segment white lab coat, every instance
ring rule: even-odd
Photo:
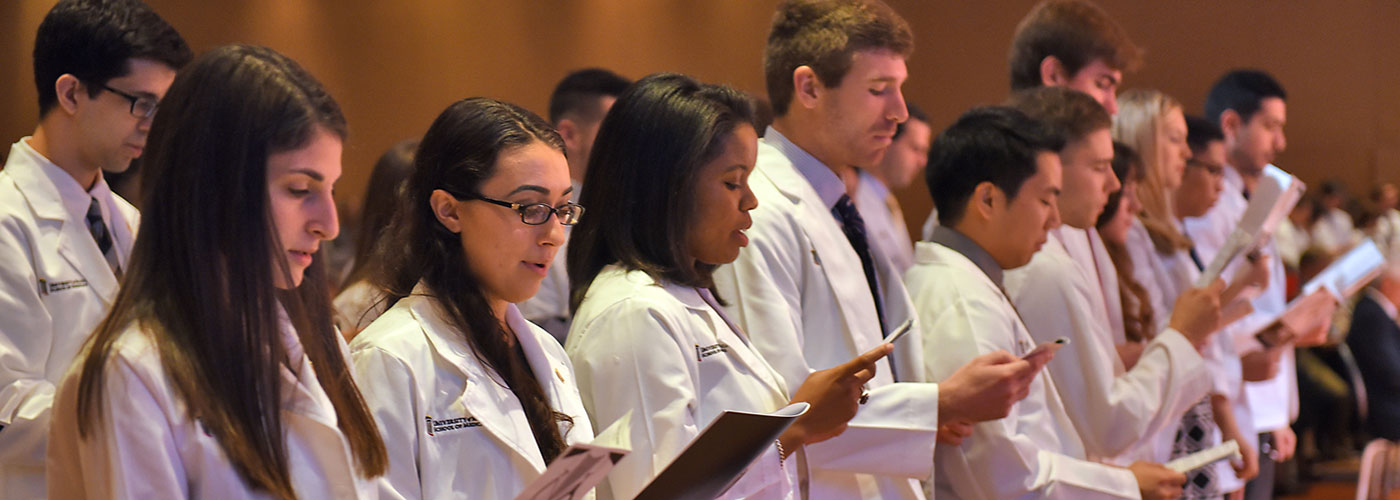
[[[599,490],[599,499],[631,500],[710,423],[725,411],[770,412],[788,405],[789,399],[781,378],[707,299],[709,291],[654,280],[643,271],[629,271],[614,265],[606,267],[593,281],[574,321],[565,349],[576,367],[578,384],[595,431],[607,427],[631,411],[630,455],[617,464]],[[721,498],[786,499],[794,496],[796,461],[790,457],[785,467],[776,448],[771,445]]]
[[[121,265],[125,267],[140,217],[136,209],[112,191],[101,178],[89,193],[74,178],[30,147],[28,136],[12,146],[4,169],[0,171],[0,354],[0,480],[0,488],[7,498],[43,498],[45,480],[43,467],[51,407],[59,382],[91,332],[107,313],[118,291],[118,280],[87,228],[85,217],[92,197],[98,198]]]
[[[379,484],[384,498],[458,498],[511,500],[544,471],[546,466],[519,401],[494,372],[477,359],[463,333],[452,324],[423,284],[419,284],[411,295],[399,301],[351,341],[355,378],[377,421],[389,453],[389,471]],[[569,444],[591,441],[593,433],[574,382],[574,372],[561,346],[548,333],[526,321],[513,304],[507,309],[507,320],[552,408],[573,418],[573,426],[561,423],[561,433]]]
[[[901,274],[912,266],[914,249],[902,213],[897,203],[893,203],[893,198],[888,187],[864,169],[858,169],[859,182],[854,202],[866,224],[870,244],[879,248]]]
[[[1028,396],[1016,404],[1007,418],[976,424],[973,434],[957,447],[943,445],[937,448],[934,488],[939,499],[1055,499],[1140,498],[1137,480],[1131,471],[1086,460],[1083,446],[1046,369],[1032,382]],[[939,243],[920,242],[916,246],[915,265],[905,277],[922,323],[927,325],[923,345],[929,364],[925,367],[931,379],[943,379],[976,356],[1001,350],[1024,356],[1036,345],[1013,307],[997,286],[971,259]],[[1054,358],[1052,364],[1066,361]]]
[[[1345,211],[1339,208],[1328,209],[1316,222],[1311,229],[1312,240],[1314,245],[1328,252],[1342,252],[1359,241],[1359,236],[1356,232],[1351,216]]]
[[[1105,315],[1088,306],[1101,291],[1066,249],[1065,241],[1088,240],[1084,230],[1063,226],[1049,232],[1048,240],[1027,266],[1006,273],[1006,287],[1021,316],[1035,319],[1027,325],[1034,340],[1041,344],[1064,336],[1071,340],[1048,366],[1067,412],[1084,443],[1088,458],[1123,465],[1130,462],[1136,447],[1168,426],[1176,425],[1183,413],[1203,397],[1211,385],[1200,354],[1184,336],[1171,328],[1160,333],[1145,348],[1136,366],[1127,371],[1116,351]]]
[[[837,366],[878,345],[883,337],[860,260],[816,191],[796,168],[793,161],[820,162],[789,142],[770,127],[759,146],[757,166],[748,183],[760,203],[751,213],[754,225],[747,232],[750,242],[734,263],[720,267],[714,274],[720,296],[731,304],[725,309],[764,357],[783,377],[789,393],[794,392],[812,371]],[[811,498],[873,499],[923,498],[919,481],[931,477],[938,416],[936,383],[924,383],[919,323],[897,344],[893,355],[900,383],[894,383],[888,360],[879,361],[877,376],[869,382],[870,398],[840,437],[805,447],[811,474]],[[872,247],[883,293],[886,324],[892,330],[914,314],[900,276]],[[780,143],[791,157],[773,144]]]
[[[48,457],[48,484],[52,499],[106,499],[191,498],[256,499],[267,498],[265,493],[250,490],[228,459],[218,440],[189,415],[187,406],[167,377],[149,333],[133,322],[120,336],[107,363],[100,424],[87,439],[80,439],[77,424],[77,403],[81,364],[76,364],[65,378],[56,404]],[[283,365],[281,372],[284,386],[282,418],[290,479],[299,498],[377,499],[373,479],[366,479],[357,472],[357,462],[338,424],[336,411],[321,386],[308,359],[302,355],[294,372]],[[300,344],[289,322],[282,316],[283,340],[290,352],[301,352]],[[336,338],[345,353],[343,339]]]
[[[1244,400],[1248,402],[1251,426],[1260,433],[1276,430],[1288,425],[1298,414],[1298,396],[1295,357],[1292,349],[1285,349],[1281,358],[1279,373],[1271,380],[1260,382],[1245,382]],[[1220,199],[1204,217],[1186,219],[1184,224],[1196,245],[1199,256],[1208,263],[1213,260],[1229,234],[1234,230],[1248,205],[1243,195],[1244,183],[1240,174],[1233,168],[1225,168],[1222,182],[1224,186]],[[1275,242],[1271,240],[1259,249],[1269,263],[1270,276],[1279,278],[1271,279],[1261,294],[1252,300],[1254,313],[1228,326],[1218,334],[1230,336],[1236,354],[1242,355],[1264,347],[1251,335],[1286,309],[1286,286],[1282,258]],[[1244,265],[1245,259],[1237,259],[1223,275],[1229,276],[1237,266]],[[1245,415],[1237,414],[1237,419],[1245,420]],[[1279,169],[1275,166],[1269,165],[1265,168]]]
[[[387,302],[382,292],[368,280],[360,280],[343,289],[333,300],[335,312],[334,320],[337,328],[351,338],[370,324],[387,310]]]

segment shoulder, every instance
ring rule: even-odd
[[[412,301],[424,299],[411,296],[402,299],[366,327],[351,340],[349,346],[353,358],[371,354],[388,355],[402,360],[413,358],[430,352],[431,348],[423,330],[423,324],[410,307]]]
[[[570,333],[570,340],[577,334],[580,342],[602,337],[613,339],[632,337],[642,333],[638,323],[668,324],[676,322],[686,306],[666,288],[657,283],[644,272],[636,270],[627,271],[615,268],[610,268],[596,278],[574,319],[575,328]],[[633,327],[619,327],[619,324],[634,324]]]

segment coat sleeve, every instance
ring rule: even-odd
[[[422,489],[419,477],[418,451],[420,444],[418,440],[419,418],[418,397],[413,373],[406,363],[383,350],[370,346],[351,352],[355,379],[369,409],[374,416],[388,453],[389,467],[385,474],[377,479],[381,498],[392,499],[422,499]]]
[[[1018,404],[1007,418],[975,424],[972,435],[959,447],[944,446],[937,449],[938,481],[947,481],[939,489],[952,491],[962,498],[1078,499],[1139,498],[1136,477],[1129,470],[1093,462],[1067,455],[1056,449],[1046,449],[1045,439],[1067,439],[1054,424],[1054,409],[1050,406],[1053,389],[1043,372],[1030,396]],[[940,313],[924,313],[924,320],[940,335],[935,339],[926,339],[925,350],[931,358],[927,366],[937,380],[945,378],[974,357],[999,350],[1016,351],[1013,322],[990,305],[971,301],[958,301]],[[1040,434],[1040,442],[1031,434]],[[1051,364],[1064,362],[1056,358]]]
[[[52,315],[41,299],[38,287],[38,277],[34,268],[35,258],[34,235],[11,216],[6,216],[0,226],[0,267],[0,318],[4,318],[0,323],[0,463],[40,467],[44,460],[46,438],[56,386],[45,377],[54,335]],[[60,360],[66,364],[71,360]]]
[[[637,300],[623,300],[607,308],[585,325],[577,325],[570,333],[567,350],[572,361],[585,407],[598,432],[606,428],[631,411],[630,454],[616,465],[599,491],[599,499],[632,499],[683,450],[708,422],[697,422],[698,369],[693,349],[686,339],[694,337],[694,332],[683,332],[692,325]],[[791,486],[775,451],[771,450],[755,461],[722,498],[744,498],[765,489],[791,491]]]
[[[1162,332],[1148,344],[1136,365],[1125,372],[1110,340],[1111,335],[1103,324],[1092,317],[1083,291],[1073,284],[1079,279],[1071,263],[1058,266],[1053,260],[1033,260],[1030,265],[1016,273],[1009,289],[1012,299],[1023,318],[1029,318],[1028,330],[1037,343],[1049,342],[1063,336],[1073,341],[1058,351],[1055,360],[1048,366],[1066,410],[1083,440],[1089,456],[1104,458],[1121,456],[1149,436],[1155,436],[1168,426],[1176,424],[1187,409],[1205,396],[1211,384],[1201,356],[1184,336],[1171,329]]]
[[[193,430],[182,427],[201,425],[191,421],[174,422],[168,410],[174,406],[157,363],[138,366],[115,354],[108,362],[100,404],[102,413],[86,438],[80,436],[76,424],[76,374],[68,379],[68,389],[75,394],[63,401],[70,404],[56,410],[63,413],[62,424],[51,428],[53,447],[61,449],[77,449],[73,455],[59,454],[69,460],[76,458],[77,464],[49,462],[48,483],[54,498],[64,498],[63,491],[71,491],[73,484],[82,483],[83,498],[100,499],[185,498],[189,496],[187,476],[176,438]]]

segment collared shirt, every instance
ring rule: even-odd
[[[1004,290],[1003,277],[1004,270],[987,251],[977,243],[956,230],[945,226],[936,226],[933,231],[928,241],[941,244],[963,255],[973,263],[999,288]]]
[[[1400,321],[1400,311],[1394,303],[1386,296],[1373,288],[1368,288],[1366,292],[1368,296],[1377,303],[1390,319]]]
[[[840,198],[845,192],[845,186],[841,179],[828,166],[805,150],[793,143],[781,133],[770,126],[765,133],[763,142],[779,150],[783,155],[790,160],[798,171],[808,182],[818,194],[828,212],[832,210]]]
[[[47,178],[51,181],[58,192],[65,210],[70,220],[85,224],[88,210],[93,199],[97,200],[104,223],[114,238],[114,248],[118,255],[119,261],[125,265],[131,241],[115,241],[119,234],[113,230],[114,195],[100,170],[96,181],[90,190],[83,188],[74,177],[33,148],[31,144],[32,138],[26,137],[17,142],[11,149],[11,155],[22,155],[31,163],[38,166]]]

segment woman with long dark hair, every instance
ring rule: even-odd
[[[399,142],[383,153],[373,167],[365,193],[359,219],[358,236],[354,242],[354,254],[350,269],[333,301],[336,312],[336,325],[347,339],[351,338],[386,310],[384,297],[371,282],[371,272],[376,269],[375,244],[393,231],[390,227],[397,209],[407,180],[412,171],[415,152],[419,142],[416,138]]]
[[[598,428],[607,427],[631,411],[630,442],[633,454],[620,461],[599,489],[600,499],[633,499],[708,423],[726,410],[769,412],[799,400],[813,404],[725,494],[724,498],[791,498],[796,492],[796,467],[784,459],[802,447],[840,434],[857,410],[862,384],[874,375],[874,362],[890,352],[886,343],[848,363],[812,374],[790,395],[783,379],[748,342],[748,338],[725,314],[713,290],[713,269],[737,259],[757,201],[746,182],[756,163],[758,146],[750,103],[742,93],[728,87],[703,84],[683,75],[655,74],[637,82],[619,98],[602,124],[594,145],[580,202],[592,208],[572,233],[568,257],[572,306],[576,313],[566,348],[577,369],[584,405]]]
[[[517,105],[475,97],[454,103],[439,115],[422,139],[391,236],[381,239],[379,286],[387,292],[390,308],[352,340],[355,371],[389,448],[389,472],[382,484],[389,496],[413,498],[512,499],[571,443],[592,440],[592,430],[573,381],[573,370],[560,344],[544,330],[526,321],[514,304],[535,294],[564,238],[564,226],[576,223],[584,210],[569,200],[572,189],[561,138],[546,121]]]
[[[265,48],[232,45],[208,52],[180,73],[162,102],[149,135],[142,195],[145,209],[125,281],[113,307],[66,378],[55,405],[50,445],[48,485],[52,498],[352,498],[374,494],[370,480],[386,471],[386,451],[371,416],[350,375],[342,339],[334,330],[319,246],[339,231],[331,189],[341,173],[341,152],[347,126],[337,104],[313,77],[289,58]]]

